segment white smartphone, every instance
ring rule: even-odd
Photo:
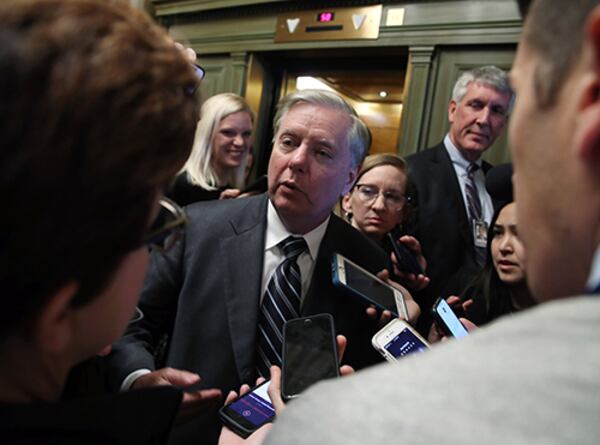
[[[399,319],[394,319],[372,337],[372,345],[387,361],[394,362],[404,356],[412,353],[425,351],[430,347],[428,343],[411,325],[404,321]]]
[[[401,317],[408,320],[408,312],[403,294],[400,290],[393,287],[383,281],[376,276],[351,261],[337,252],[333,257],[332,262],[333,281],[334,285],[343,289],[352,295],[363,300],[368,304],[372,304],[382,310],[389,310],[396,317]]]

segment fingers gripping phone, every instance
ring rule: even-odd
[[[283,400],[287,401],[296,397],[310,386],[321,380],[339,376],[339,364],[333,317],[329,314],[319,314],[312,316],[290,320],[285,323],[283,331],[283,347],[281,392]]]
[[[446,335],[455,337],[456,338],[461,338],[466,336],[469,334],[467,329],[463,325],[452,309],[444,299],[440,297],[437,299],[432,308],[432,316],[437,325],[443,330]]]
[[[399,269],[405,272],[415,274],[415,275],[424,274],[424,272],[419,263],[414,253],[407,247],[404,244],[397,241],[392,233],[388,233],[387,236],[388,240],[397,259]]]
[[[388,310],[396,317],[402,317],[408,320],[408,310],[402,292],[386,283],[377,277],[346,258],[342,255],[337,253],[333,257],[332,264],[333,274],[333,284],[369,304],[374,305],[382,310]]]
[[[219,414],[222,421],[225,425],[237,434],[245,438],[265,424],[273,421],[275,415],[275,411],[270,398],[267,392],[270,380],[264,382],[220,409]]]
[[[394,362],[406,355],[416,352],[422,352],[429,348],[429,344],[411,325],[404,321],[399,319],[394,319],[372,337],[372,345],[387,361]]]

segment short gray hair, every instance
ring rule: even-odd
[[[502,93],[509,94],[510,96],[510,103],[512,106],[513,96],[513,91],[509,84],[507,75],[505,71],[493,65],[489,65],[476,68],[463,72],[459,77],[454,86],[452,94],[452,100],[458,104],[466,94],[468,85],[472,82],[476,82],[495,89]]]
[[[359,166],[363,160],[370,146],[371,140],[371,135],[367,127],[358,116],[353,107],[344,100],[341,96],[336,93],[324,90],[310,89],[305,89],[294,92],[286,96],[278,102],[277,111],[274,120],[274,135],[277,135],[282,120],[293,107],[300,103],[306,103],[329,108],[336,110],[347,115],[350,121],[350,127],[347,136],[348,145],[352,155],[353,167]]]

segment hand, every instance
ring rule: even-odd
[[[394,274],[403,279],[407,286],[412,290],[418,291],[423,289],[429,284],[430,280],[426,275],[422,274],[416,275],[412,273],[407,273],[398,268],[398,261],[394,253],[392,252],[391,257],[394,270]],[[426,271],[427,267],[427,262],[422,253],[420,242],[415,238],[406,234],[397,240],[404,245],[415,254],[417,260],[423,271]]]
[[[195,51],[191,48],[190,47],[186,47],[180,43],[179,42],[175,42],[175,46],[181,51],[182,51],[190,63],[194,63],[197,59],[197,55]]]
[[[432,344],[441,341],[447,341],[448,339],[443,330],[434,322],[431,326],[428,335],[428,342]],[[457,296],[451,296],[446,299],[446,301],[451,308],[459,304],[460,304],[465,311],[473,304],[473,300],[469,299],[461,303],[461,299]],[[477,325],[465,318],[461,317],[459,319],[465,328],[470,332],[478,329]]]
[[[271,381],[269,385],[268,392],[272,404],[278,416],[283,412],[286,406],[281,396],[281,369],[277,366],[270,366],[270,375]],[[338,349],[338,357],[340,362],[342,361],[347,344],[347,340],[345,336],[341,335],[337,335],[336,338]],[[346,376],[354,373],[355,371],[350,365],[341,365],[339,371],[341,376]]]
[[[220,193],[219,199],[232,199],[240,196],[240,190],[238,189],[226,189]]]
[[[377,274],[378,278],[395,288],[401,291],[404,297],[404,299],[408,312],[408,322],[414,325],[420,316],[421,311],[419,305],[414,300],[412,296],[408,290],[399,284],[389,278],[389,273],[386,268]],[[385,310],[380,314],[379,323],[380,327],[382,327],[392,319],[392,312]],[[375,319],[377,316],[377,310],[372,306],[366,309],[368,317]]]
[[[261,444],[273,425],[270,423],[264,425],[245,439],[235,433],[225,426],[222,427],[221,433],[219,438],[218,445],[240,445],[244,444],[249,445],[256,445]],[[234,391],[230,391],[225,401],[225,405],[226,405],[234,401],[239,395]],[[248,392],[250,389],[249,385],[243,384],[240,389],[239,394],[242,395]],[[259,378],[257,381],[257,385],[263,382],[264,378]]]
[[[184,390],[184,396],[177,415],[176,422],[183,423],[195,417],[200,413],[212,410],[219,405],[222,397],[220,389],[211,389],[188,391],[184,388],[199,384],[201,379],[199,375],[188,371],[171,368],[163,368],[138,377],[133,384],[131,388],[140,388],[167,385],[177,386]]]

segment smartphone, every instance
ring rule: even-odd
[[[455,337],[456,338],[461,338],[467,336],[469,333],[452,309],[448,304],[445,299],[441,297],[437,299],[432,308],[432,316],[437,325],[443,330],[446,335]]]
[[[398,266],[401,271],[417,275],[420,274],[424,274],[424,272],[417,260],[416,255],[402,243],[397,241],[392,233],[388,233],[387,236],[390,244],[398,262]]]
[[[251,183],[241,190],[240,194],[249,193],[262,193],[268,190],[268,180],[267,175],[260,175],[255,181]]]
[[[333,281],[334,285],[344,290],[354,296],[361,299],[367,303],[374,305],[382,310],[388,310],[396,317],[402,317],[408,320],[408,312],[402,292],[389,285],[377,277],[338,253],[333,256],[332,263]]]
[[[411,325],[404,321],[399,319],[394,319],[372,337],[372,345],[387,361],[394,362],[404,356],[412,353],[425,351],[429,348],[429,344]]]
[[[248,436],[265,424],[273,421],[275,417],[275,411],[267,391],[271,380],[267,380],[254,388],[247,393],[240,396],[232,402],[222,407],[219,412],[220,418],[225,425],[237,434],[244,438]]]
[[[329,314],[319,314],[311,316],[289,320],[284,324],[283,333],[283,345],[281,395],[285,402],[296,397],[313,384],[321,380],[339,376],[339,364],[333,317]]]

